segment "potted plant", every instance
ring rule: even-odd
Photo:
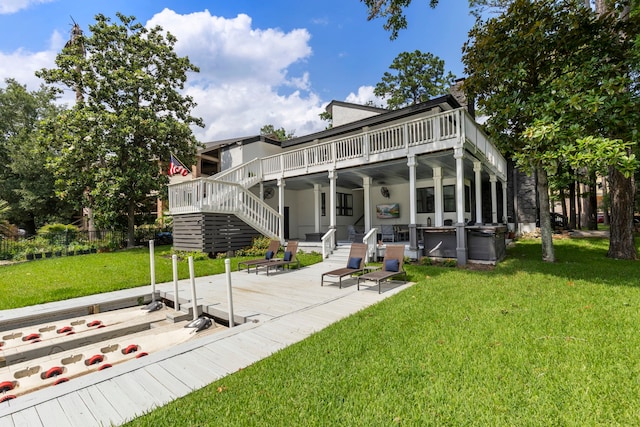
[[[29,247],[28,246],[25,250],[25,256],[28,261],[29,259],[29,261],[34,259],[34,249]]]

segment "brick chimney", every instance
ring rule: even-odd
[[[453,84],[449,89],[450,93],[462,107],[466,108],[472,117],[475,118],[475,112],[474,103],[472,99],[471,102],[468,102],[466,94],[463,89],[463,85],[465,78],[460,78],[455,80]]]

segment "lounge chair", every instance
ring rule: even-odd
[[[346,267],[333,270],[322,274],[321,279],[321,286],[323,286],[324,276],[339,277],[339,288],[341,288],[341,281],[343,277],[352,275],[359,272],[363,272],[367,253],[367,244],[361,243],[352,243],[351,246],[348,262]]]
[[[247,271],[249,274],[251,266],[257,267],[259,265],[269,261],[276,255],[280,248],[280,240],[271,240],[265,254],[265,258],[254,259],[250,260],[242,261],[238,262],[238,272],[241,268],[241,265],[244,265],[247,269]]]
[[[277,269],[281,267],[284,269],[284,267],[290,268],[294,263],[299,269],[300,265],[300,261],[296,259],[296,255],[298,246],[298,241],[290,241],[287,245],[282,259],[272,260],[268,262],[263,263],[256,265],[256,275],[260,268],[265,268],[267,275],[269,275],[269,270],[273,268],[273,269]]]
[[[366,280],[377,282],[380,294],[381,292],[381,282],[402,274],[404,277],[404,282],[406,282],[406,273],[403,269],[404,251],[404,245],[386,245],[385,255],[383,261],[382,269],[370,272],[358,277],[357,282],[357,288],[359,291],[359,285],[361,280],[365,281]]]

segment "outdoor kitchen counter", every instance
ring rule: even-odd
[[[506,252],[505,238],[507,229],[505,225],[474,225],[465,227],[468,256],[468,260],[494,261],[498,261],[504,257]],[[457,258],[457,249],[456,226],[441,226],[439,227],[418,227],[418,232],[422,237],[424,244],[424,251],[423,255],[428,257],[449,258]]]

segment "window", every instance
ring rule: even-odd
[[[336,216],[353,216],[353,195],[344,193],[336,193]]]
[[[326,193],[322,192],[324,193],[321,193],[321,216],[326,216]]]
[[[435,213],[435,196],[434,187],[425,187],[416,189],[417,208],[417,213]]]
[[[455,212],[456,210],[455,187],[455,185],[450,185],[446,186],[443,186],[443,196],[444,212]]]

